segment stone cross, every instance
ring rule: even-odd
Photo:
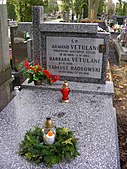
[[[35,6],[32,8],[32,12],[33,28],[33,40],[34,38],[33,43],[34,52],[33,50],[34,61],[36,64],[40,64],[40,59],[41,55],[40,52],[41,48],[40,50],[41,42],[41,38],[40,29],[39,27],[40,23],[43,23],[43,7],[41,6]]]

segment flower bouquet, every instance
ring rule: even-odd
[[[112,29],[115,31],[113,32],[121,32],[121,26],[117,24],[116,23],[113,27],[112,25]]]
[[[33,82],[33,80],[36,85],[38,81],[43,82],[43,81],[47,81],[48,84],[51,85],[55,82],[60,79],[60,76],[58,75],[55,76],[53,75],[47,70],[43,68],[39,65],[38,64],[34,65],[29,65],[29,63],[27,62],[25,62],[24,67],[25,65],[25,69],[24,76],[29,79],[28,82],[29,83]]]

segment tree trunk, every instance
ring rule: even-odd
[[[88,9],[88,15],[89,19],[97,19],[97,13],[99,5],[99,0],[88,0],[88,7],[89,11]]]

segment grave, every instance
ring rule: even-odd
[[[115,23],[118,23],[120,25],[124,25],[125,23],[125,19],[126,21],[127,16],[120,16],[114,15],[113,18]]]
[[[127,49],[126,48],[121,46],[116,39],[115,41],[114,39],[114,46],[118,57],[118,61],[120,65],[126,63],[127,61],[127,51],[126,53]]]
[[[7,15],[6,4],[3,0],[3,2],[0,1],[0,112],[4,106],[11,100],[11,83],[13,79],[11,76],[10,57],[9,59],[9,44],[7,32]]]
[[[118,57],[119,64],[123,64],[127,62],[127,32],[126,28],[127,30],[126,26],[122,31],[121,34],[117,37],[118,38],[114,40],[114,46],[117,53]]]
[[[51,86],[45,84],[41,86],[34,86],[33,83],[28,85],[26,80],[22,85],[22,90],[17,95],[0,114],[1,130],[0,128],[1,144],[0,150],[1,152],[1,158],[0,165],[3,168],[10,169],[25,168],[47,169],[47,167],[42,164],[36,165],[25,160],[25,159],[17,155],[18,147],[18,143],[20,143],[24,136],[26,131],[38,124],[41,127],[46,117],[50,116],[54,121],[56,126],[61,127],[66,127],[75,131],[77,137],[79,138],[78,143],[78,149],[80,153],[79,157],[69,163],[64,162],[53,166],[52,169],[61,169],[65,168],[72,169],[120,169],[119,158],[119,151],[117,131],[116,112],[112,103],[112,97],[114,92],[113,83],[106,81],[106,72],[108,52],[108,34],[100,33],[97,32],[97,24],[86,24],[82,23],[78,24],[70,23],[72,24],[64,23],[43,23],[42,18],[43,18],[42,14],[43,10],[42,7],[33,7],[33,29],[34,59],[36,63],[40,63],[54,74],[60,74],[62,80]],[[60,90],[62,88],[63,80],[69,80],[69,86],[71,90],[68,103],[62,103],[61,100],[62,96]],[[78,69],[71,68],[73,67],[79,67]],[[92,71],[95,69],[100,69],[97,71]],[[88,71],[89,66],[91,71]]]

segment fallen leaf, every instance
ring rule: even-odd
[[[123,86],[119,85],[119,88],[121,89],[125,88]]]
[[[121,109],[126,110],[126,107],[124,106],[121,107],[123,108]]]
[[[124,99],[120,98],[117,100],[121,101]]]

